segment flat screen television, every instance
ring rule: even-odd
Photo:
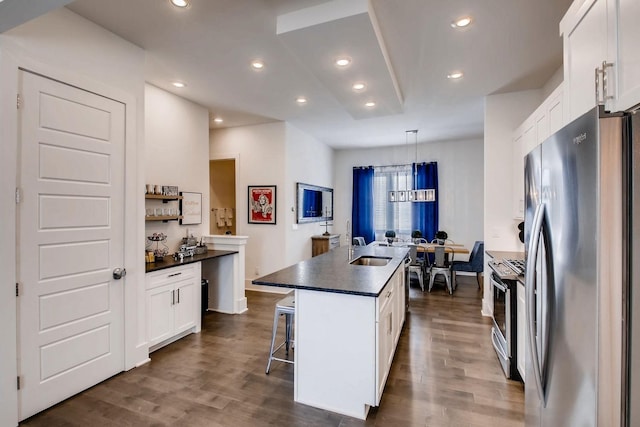
[[[297,213],[297,223],[304,223],[324,221],[328,221],[333,219],[333,188],[324,187],[301,183],[297,183],[297,188],[296,195],[297,201],[296,205]]]

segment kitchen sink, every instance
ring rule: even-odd
[[[350,262],[350,264],[354,265],[373,266],[383,266],[387,264],[392,259],[391,257],[369,256],[362,256]]]

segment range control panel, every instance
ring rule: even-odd
[[[494,271],[501,279],[512,280],[517,280],[519,273],[515,271],[509,266],[507,262],[499,259],[496,259],[489,261],[489,265]]]

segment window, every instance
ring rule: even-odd
[[[412,203],[393,202],[389,202],[389,191],[402,190],[411,190],[413,179],[411,165],[402,165],[400,166],[387,166],[374,168],[374,193],[373,197],[374,209],[374,228],[376,240],[384,240],[384,235],[387,230],[392,230],[396,231],[397,237],[401,239],[406,239],[410,237],[412,229]]]

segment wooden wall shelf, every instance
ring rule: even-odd
[[[160,195],[152,194],[145,194],[145,199],[161,200],[164,204],[165,203],[169,201],[174,201],[183,199],[183,196],[179,195],[173,196]]]
[[[169,221],[178,220],[184,218],[181,216],[145,216],[145,221],[161,221],[165,222]]]

